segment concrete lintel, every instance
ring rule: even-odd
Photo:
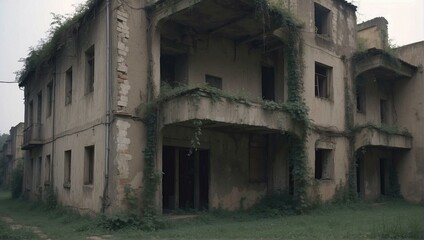
[[[162,3],[165,1],[158,0],[154,0],[151,4],[148,5],[148,8],[151,9],[150,16],[153,21],[154,19],[153,25],[155,26],[162,20],[176,13],[193,6],[201,2],[203,0],[178,0],[171,4],[166,4]]]
[[[357,132],[355,136],[355,150],[358,150],[363,147],[371,146],[391,148],[398,149],[403,149],[407,150],[412,148],[412,137],[404,135],[384,132],[378,129],[370,127],[366,127]]]

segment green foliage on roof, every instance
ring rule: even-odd
[[[24,63],[24,64],[22,69],[16,72],[16,80],[20,86],[24,86],[27,80],[43,66],[43,64],[48,63],[61,48],[66,45],[66,40],[72,35],[76,33],[81,25],[82,24],[93,16],[95,7],[99,0],[88,0],[83,4],[79,5],[74,13],[66,16],[52,13],[53,19],[48,32],[48,36],[44,39],[41,39],[37,46],[29,48],[29,52],[27,57],[20,60]]]

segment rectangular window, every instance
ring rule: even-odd
[[[72,94],[73,76],[72,67],[71,67],[66,71],[65,82],[65,105],[68,105],[72,103]]]
[[[71,184],[71,165],[72,157],[71,150],[68,150],[64,152],[64,185],[63,183],[64,188],[70,188]]]
[[[52,112],[53,104],[53,83],[51,82],[47,85],[48,93],[48,100],[47,113],[47,117],[51,116]]]
[[[321,98],[330,98],[330,93],[331,93],[330,89],[331,83],[331,78],[332,68],[319,63],[315,63],[315,96]]]
[[[86,65],[85,69],[86,89],[86,94],[90,93],[94,91],[94,83],[95,67],[94,46],[93,44],[85,53]]]
[[[49,185],[50,183],[50,172],[51,160],[51,156],[49,155],[47,155],[45,160],[45,164],[44,179],[44,183],[45,185]]]
[[[319,149],[319,148],[315,150],[315,179],[320,180],[328,180],[333,178],[333,154],[334,156],[333,151],[335,150],[329,149]]]
[[[327,36],[330,36],[331,16],[331,11],[328,9],[316,3],[314,3],[314,12],[315,26],[315,30],[316,34]]]
[[[40,91],[37,96],[37,123],[41,123],[42,109],[42,92]]]
[[[205,76],[205,80],[206,84],[210,86],[211,87],[213,87],[219,89],[223,90],[222,89],[222,78],[206,74]]]
[[[94,146],[87,146],[86,148],[85,146],[84,173],[84,185],[93,185],[94,175],[95,150]]]
[[[33,102],[32,99],[29,103],[29,107],[28,120],[29,125],[32,125],[33,123],[34,111]]]
[[[266,168],[267,154],[267,150],[266,137],[259,135],[251,135],[249,139],[249,182],[266,182]]]
[[[274,101],[275,99],[275,75],[274,68],[272,67],[264,67],[263,65],[262,70],[262,99]]]
[[[365,88],[362,86],[357,86],[356,89],[356,104],[357,112],[360,113],[365,113]]]
[[[387,100],[383,99],[380,99],[380,114],[381,124],[387,124],[388,122],[388,105]]]
[[[37,163],[37,173],[36,186],[39,187],[41,186],[42,172],[42,157],[39,157]]]

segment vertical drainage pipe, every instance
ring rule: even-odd
[[[111,108],[110,103],[111,95],[111,91],[110,60],[110,0],[106,0],[106,107],[105,138],[105,166],[104,175],[105,179],[104,186],[102,201],[102,206],[101,211],[103,214],[108,206],[108,195],[109,173],[109,169],[110,147],[110,110]]]

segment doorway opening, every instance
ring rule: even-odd
[[[363,167],[364,163],[363,158],[362,156],[358,156],[356,159],[356,189],[359,197],[360,196],[364,195],[361,193],[364,191],[363,184],[364,183],[363,178]]]
[[[208,209],[209,201],[209,150],[200,150],[190,153],[190,148],[186,148],[170,146],[163,146],[163,177],[162,181],[163,211],[166,213],[178,209],[194,209],[201,210]]]

